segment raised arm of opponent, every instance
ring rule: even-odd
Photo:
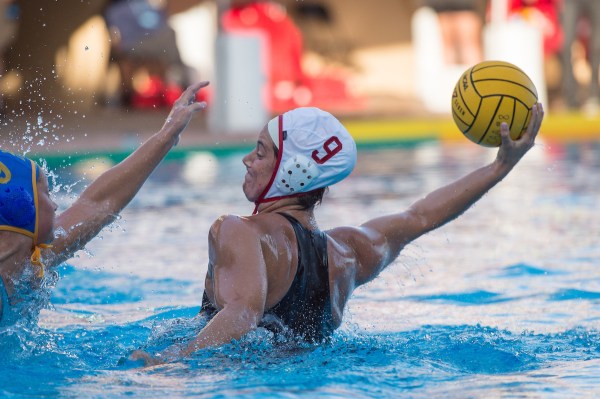
[[[398,256],[403,247],[420,236],[443,225],[459,216],[506,176],[533,145],[541,125],[544,114],[542,104],[533,105],[531,120],[526,131],[519,140],[510,139],[508,125],[503,123],[501,127],[502,142],[495,160],[490,164],[474,171],[456,181],[434,191],[412,204],[406,211],[370,220],[351,232],[342,232],[345,241],[349,242],[357,256],[356,284],[360,285],[371,280]]]
[[[48,266],[56,265],[71,257],[73,253],[80,249],[89,241],[104,227],[115,219],[119,213],[132,199],[155,168],[174,145],[178,142],[180,133],[184,130],[195,113],[207,106],[204,102],[195,102],[196,94],[200,89],[207,86],[209,82],[200,82],[187,88],[175,103],[162,128],[145,142],[127,158],[104,173],[86,188],[72,206],[56,218],[55,228],[64,230],[65,234],[60,234],[54,239],[51,249],[47,249],[44,255]]]

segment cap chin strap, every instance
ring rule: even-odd
[[[266,202],[264,197],[266,196],[272,186],[278,171],[283,155],[283,116],[282,114],[278,116],[278,142],[276,145],[278,149],[278,155],[274,169],[271,177],[269,182],[263,191],[255,202],[255,207],[253,212],[253,216],[258,213],[258,208],[261,203]],[[268,123],[272,125],[272,121]]]
[[[37,267],[37,271],[36,276],[39,278],[43,278],[45,275],[45,266],[41,258],[41,249],[52,248],[52,245],[46,244],[38,244],[33,246],[33,252],[30,259],[32,265]]]

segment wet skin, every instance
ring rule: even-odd
[[[297,267],[297,244],[293,229],[287,220],[276,213],[288,213],[309,229],[317,229],[317,223],[312,209],[302,209],[295,198],[286,198],[260,204],[256,215],[246,217],[228,215],[217,218],[209,232],[209,264],[205,284],[206,294],[218,312],[196,337],[183,348],[172,346],[155,358],[139,350],[132,355],[132,359],[141,359],[148,365],[174,360],[203,348],[228,343],[257,327],[264,313],[279,302],[288,291]],[[370,220],[357,227],[343,226],[326,231],[329,268],[329,281],[333,321],[336,327],[341,324],[344,308],[354,289],[370,281],[395,260],[404,246],[426,233],[443,225],[459,216],[506,176],[533,145],[544,115],[541,103],[532,107],[532,117],[526,132],[519,140],[512,140],[509,136],[508,125],[502,123],[501,130],[502,143],[494,161],[445,186],[432,192],[403,211]],[[256,200],[268,184],[275,164],[274,144],[265,128],[259,133],[256,148],[242,159],[247,171],[243,185],[244,194],[251,201]]]

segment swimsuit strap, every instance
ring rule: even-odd
[[[30,259],[32,265],[37,266],[38,270],[36,274],[38,278],[43,278],[45,274],[45,266],[41,258],[41,249],[52,248],[52,245],[46,244],[38,244],[34,246],[33,252]]]

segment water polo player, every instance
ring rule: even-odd
[[[540,103],[532,107],[532,118],[523,136],[517,140],[511,140],[507,124],[501,126],[502,143],[494,161],[456,181],[434,191],[402,212],[376,218],[356,227],[339,227],[320,232],[313,209],[322,199],[327,186],[337,183],[351,173],[356,160],[356,149],[353,139],[341,123],[329,113],[313,108],[300,108],[285,113],[269,122],[260,132],[255,149],[242,159],[247,171],[243,185],[244,195],[256,205],[253,215],[246,217],[227,215],[215,220],[209,232],[209,262],[201,310],[210,320],[197,336],[182,345],[174,345],[154,357],[143,351],[135,351],[129,358],[151,364],[177,359],[206,347],[229,343],[261,325],[279,334],[317,342],[329,336],[341,323],[346,304],[355,288],[372,280],[395,259],[406,245],[420,236],[447,223],[460,215],[507,175],[533,145],[543,119],[543,109]]]
[[[12,324],[23,317],[34,316],[38,308],[30,302],[43,296],[35,295],[36,290],[45,285],[40,283],[48,276],[47,270],[69,258],[99,233],[101,229],[114,220],[119,213],[132,199],[155,168],[174,145],[194,114],[207,105],[195,101],[197,91],[206,86],[209,82],[201,82],[186,89],[175,103],[163,127],[127,158],[104,173],[86,188],[72,205],[55,218],[56,205],[50,197],[47,177],[42,169],[32,161],[4,151],[0,152],[0,326]],[[54,236],[54,227],[62,233]]]

